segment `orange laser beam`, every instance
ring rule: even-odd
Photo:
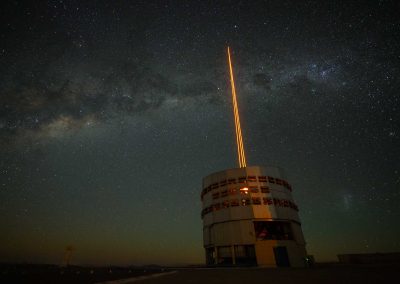
[[[245,167],[246,167],[246,161],[243,143],[243,141],[241,129],[240,120],[238,108],[236,92],[234,80],[233,71],[230,52],[230,48],[228,47],[227,49],[228,53],[228,57],[230,73],[230,77],[232,93],[233,110],[234,116],[235,125],[236,137],[237,147],[239,166],[240,168]]]

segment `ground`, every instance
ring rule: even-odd
[[[181,269],[176,273],[152,279],[142,280],[142,284],[161,284],[172,283],[177,284],[181,283],[204,284],[224,283],[235,284],[243,283],[248,284],[254,283],[283,284],[290,283],[303,284],[322,283],[327,284],[350,283],[352,284],[361,283],[365,284],[370,283],[382,283],[386,280],[392,280],[397,283],[395,280],[398,276],[400,264],[392,265],[334,265],[319,265],[312,268],[300,269],[287,268],[271,269],[247,268],[237,269],[233,268],[229,269]]]
[[[12,283],[30,283],[53,284],[100,283],[104,282],[116,284],[142,283],[147,284],[169,284],[192,283],[211,284],[222,283],[237,284],[241,283],[250,284],[254,283],[283,284],[289,283],[304,284],[322,283],[327,284],[349,283],[354,284],[383,283],[389,280],[396,284],[400,269],[400,264],[344,264],[332,263],[330,264],[318,264],[309,268],[203,268],[199,267],[159,268],[92,268],[74,267],[67,270],[53,266],[48,267],[44,266],[25,266],[3,266],[0,276],[0,283],[14,284]],[[153,279],[151,275],[158,275]]]

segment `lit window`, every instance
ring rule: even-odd
[[[261,203],[261,199],[258,197],[253,197],[252,199],[252,203],[256,205],[260,205]]]
[[[246,198],[247,199],[241,199],[241,205],[243,206],[250,205],[250,199]]]
[[[239,200],[237,199],[232,199],[230,202],[230,206],[232,207],[239,206]]]
[[[261,186],[260,189],[261,187],[261,192],[264,193],[269,193],[270,191],[269,187],[265,186]]]
[[[242,194],[246,194],[247,196],[248,192],[248,188],[246,187],[242,188],[240,188],[240,193]]]

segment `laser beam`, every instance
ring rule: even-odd
[[[238,157],[239,167],[241,168],[246,167],[246,161],[244,148],[243,143],[239,114],[237,100],[234,78],[232,64],[230,50],[229,45],[227,48],[230,74],[230,78],[232,94],[233,109],[235,125],[236,137],[237,147]]]

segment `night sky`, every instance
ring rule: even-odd
[[[216,171],[237,167],[235,137],[226,49],[228,44],[232,49],[243,136],[248,165],[274,165],[284,168],[298,206],[308,250],[319,261],[335,260],[338,253],[389,252],[400,251],[400,97],[400,5],[393,1],[156,1],[64,1],[2,1],[0,45],[0,261],[15,262],[61,263],[66,245],[75,247],[71,261],[75,264],[176,264],[203,263],[201,204],[202,177]]]

